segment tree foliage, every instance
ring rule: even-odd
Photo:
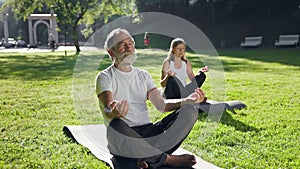
[[[255,20],[267,18],[268,19],[276,18],[288,13],[294,13],[299,10],[300,0],[275,0],[277,1],[271,0],[154,0],[150,1],[146,0],[136,0],[137,6],[140,12],[144,12],[153,11],[169,13],[189,19],[192,21],[201,20],[201,22],[206,21],[213,22],[214,18],[218,22],[222,21],[226,22],[233,21],[233,22],[246,20],[248,19]]]
[[[62,23],[71,27],[72,29],[72,38],[78,54],[80,52],[77,29],[79,24],[85,24],[87,27],[87,29],[94,24],[95,20],[102,18],[106,23],[110,17],[114,15],[131,15],[137,13],[135,6],[135,1],[129,0],[21,0],[9,0],[4,3],[0,11],[4,11],[11,8],[17,18],[23,18],[25,21],[29,15],[33,13],[39,13],[42,11],[49,10],[47,11],[53,10],[57,14],[57,18],[58,22]],[[84,32],[90,32],[89,30]]]
[[[244,36],[256,35],[260,35],[264,36],[264,41],[267,46],[273,46],[275,38],[280,34],[299,34],[300,22],[300,0],[222,0],[155,0],[151,1],[147,0],[136,0],[137,7],[140,12],[162,12],[175,15],[185,19],[197,26],[209,37],[214,45],[222,47],[221,43],[226,42],[226,47],[239,46],[240,42]]]

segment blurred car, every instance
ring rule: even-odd
[[[2,41],[2,46],[4,46],[6,48],[15,47],[16,41],[14,38],[8,38],[8,42],[6,44],[5,42],[5,38],[2,38],[1,43]]]
[[[61,46],[74,46],[74,43],[72,42],[66,42],[62,41],[61,43],[60,41],[58,45]]]
[[[18,47],[27,47],[27,43],[23,40],[17,40],[15,44],[16,49]]]

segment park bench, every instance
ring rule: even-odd
[[[262,45],[262,41],[263,37],[261,36],[255,36],[251,37],[245,37],[245,38],[240,44],[241,47],[261,47]]]
[[[275,41],[275,45],[276,47],[285,46],[293,46],[297,47],[299,44],[299,35],[279,35],[279,39]]]

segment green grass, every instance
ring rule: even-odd
[[[300,49],[276,49],[272,50],[261,49],[257,50],[227,50],[219,51],[220,58],[224,71],[224,92],[227,100],[239,100],[247,104],[248,108],[234,112],[225,112],[218,123],[208,123],[206,114],[200,114],[198,120],[191,133],[183,144],[185,148],[197,154],[205,160],[223,168],[300,168],[300,132],[299,128],[300,122]],[[59,52],[47,53],[28,53],[24,54],[12,53],[0,53],[0,114],[1,118],[0,133],[0,168],[109,168],[92,155],[90,151],[74,142],[63,133],[62,129],[64,125],[77,125],[85,123],[99,123],[102,119],[97,106],[93,103],[95,108],[83,110],[81,113],[74,109],[77,103],[74,98],[73,87],[74,80],[73,71],[80,59],[87,58],[90,62],[86,64],[88,68],[93,64],[93,60],[86,57],[66,56]],[[138,59],[136,65],[149,71],[158,86],[159,82],[161,64],[166,55],[166,51],[152,50],[139,50]],[[188,53],[188,57],[192,62],[195,71],[205,64],[200,61],[205,59],[209,63],[215,63],[216,58]],[[214,93],[214,88],[210,85],[213,79],[208,72],[208,78],[203,87],[207,92],[207,96],[211,99],[217,99]],[[149,104],[152,119],[157,120],[162,116]],[[97,67],[101,70],[111,63],[106,56]],[[93,70],[87,76],[92,82],[97,70]],[[211,127],[215,127],[212,133],[206,133]],[[214,72],[214,66],[210,66],[212,72]],[[91,100],[95,101],[95,96],[91,96]]]

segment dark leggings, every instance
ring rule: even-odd
[[[114,119],[110,122],[109,126],[115,130],[127,136],[139,138],[145,138],[155,136],[160,134],[164,132],[169,129],[169,128],[177,119],[183,123],[181,124],[189,125],[188,129],[184,131],[177,131],[182,132],[185,137],[180,141],[175,146],[167,148],[168,150],[161,154],[141,159],[137,159],[119,156],[112,153],[113,155],[112,161],[115,169],[123,169],[128,168],[133,169],[137,169],[137,160],[142,160],[147,162],[150,167],[148,168],[158,168],[164,164],[168,154],[172,154],[181,144],[188,135],[197,119],[198,115],[196,110],[191,106],[183,106],[183,108],[176,110],[164,118],[160,121],[152,125],[152,123],[140,126],[130,127],[121,119]],[[180,113],[180,119],[178,117]],[[108,133],[110,131],[108,127]],[[113,139],[118,139],[117,137]],[[134,147],[137,148],[139,147]]]
[[[174,76],[169,77],[164,92],[164,97],[167,99],[175,99],[187,97],[189,94],[193,93],[196,88],[200,88],[203,84],[206,78],[206,75],[203,73],[201,73],[197,75],[192,79],[191,83],[188,84],[184,87],[180,81],[179,79]]]

